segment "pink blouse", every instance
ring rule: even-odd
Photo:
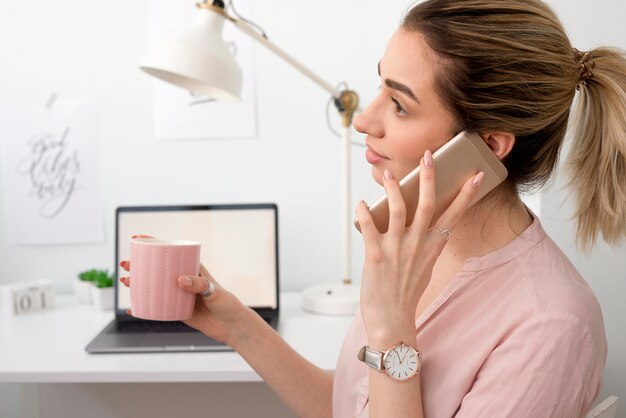
[[[591,290],[567,258],[545,233],[536,217],[534,223],[516,239],[504,247],[483,257],[469,259],[447,287],[417,319],[415,347],[422,351],[421,390],[425,418],[476,417],[570,418],[585,416],[600,390],[607,351],[607,346],[601,310]],[[367,343],[363,322],[359,311],[344,342],[336,369],[333,388],[333,414],[335,418],[368,417],[368,368],[356,358],[359,349]]]

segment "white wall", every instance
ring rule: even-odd
[[[62,98],[94,99],[98,106],[102,198],[105,217],[106,241],[102,244],[32,247],[15,247],[7,245],[3,202],[0,202],[0,283],[43,276],[52,278],[59,292],[70,292],[70,282],[77,272],[90,267],[113,268],[113,215],[115,206],[136,204],[199,203],[273,201],[280,207],[280,240],[282,285],[286,290],[299,290],[312,284],[338,279],[341,271],[340,250],[340,191],[339,142],[325,126],[326,94],[259,46],[256,51],[258,123],[259,138],[252,139],[164,142],[153,139],[151,82],[136,66],[149,42],[149,0],[90,2],[75,0],[23,2],[0,0],[0,102],[46,100],[52,91]],[[262,25],[274,41],[332,83],[346,81],[361,94],[364,104],[375,94],[378,83],[376,66],[387,40],[408,4],[408,0],[378,1],[369,0],[317,1],[254,1],[254,19]],[[626,338],[621,320],[625,312],[620,297],[626,295],[625,250],[612,250],[600,246],[589,259],[578,255],[572,245],[571,203],[561,204],[562,194],[544,193],[542,214],[548,232],[562,245],[594,289],[603,307],[610,347],[605,394],[614,393],[626,401]],[[626,48],[625,3],[612,0],[551,0],[577,48],[582,49],[605,43]],[[361,148],[353,148],[353,205],[362,198],[370,200],[378,195],[380,189],[372,184]],[[353,277],[359,276],[362,257],[359,236],[354,232]],[[193,0],[172,2],[172,7],[193,7]]]
[[[280,209],[281,272],[285,289],[299,289],[314,283],[338,280],[341,272],[340,249],[340,143],[326,127],[325,116],[328,95],[261,47],[256,52],[259,138],[250,139],[168,142],[154,140],[151,79],[136,67],[149,43],[149,0],[90,2],[67,0],[54,3],[37,0],[29,5],[6,1],[0,2],[1,101],[46,100],[53,90],[62,98],[96,99],[98,108],[99,142],[103,207],[106,218],[106,242],[99,244],[46,247],[13,247],[6,244],[4,220],[0,227],[0,262],[3,282],[42,276],[53,278],[60,292],[69,292],[71,280],[80,270],[96,266],[112,268],[113,262],[114,208],[120,205],[275,201]],[[332,83],[346,80],[367,99],[377,90],[376,63],[405,6],[400,0],[380,14],[374,2],[281,2],[266,5],[256,2],[254,18],[260,22],[273,40]],[[362,198],[372,199],[379,193],[370,180],[361,148],[354,148],[354,203]],[[344,22],[343,16],[355,16],[350,22],[385,22],[364,31],[357,25]],[[178,2],[177,7],[195,7],[193,1]],[[360,268],[355,255],[354,272],[357,276]],[[358,240],[354,253],[360,254]]]

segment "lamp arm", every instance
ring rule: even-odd
[[[343,128],[342,133],[342,171],[342,250],[343,254],[342,279],[343,285],[352,285],[351,272],[351,238],[352,212],[350,203],[351,191],[350,161],[351,129],[352,119],[355,111],[359,110],[358,105],[359,99],[356,92],[349,90],[339,91],[312,71],[263,36],[253,27],[244,21],[230,18],[232,22],[242,31],[266,47],[318,85],[331,94],[342,117]]]
[[[343,254],[342,279],[343,286],[353,284],[351,277],[351,227],[352,223],[350,199],[351,195],[351,180],[350,169],[351,155],[350,151],[351,139],[351,125],[354,112],[358,110],[359,99],[356,92],[349,90],[339,91],[259,33],[254,27],[241,20],[231,19],[234,24],[242,31],[266,47],[318,85],[331,94],[342,117],[343,128],[342,133],[342,207],[342,250]]]
[[[316,74],[276,45],[260,34],[253,26],[241,20],[230,18],[230,19],[237,27],[240,30],[251,37],[255,40],[263,45],[281,58],[289,64],[307,77],[316,84],[332,95],[333,98],[340,99],[341,93],[329,83],[324,80]]]

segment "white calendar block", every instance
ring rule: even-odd
[[[55,295],[51,279],[39,279],[31,281],[10,283],[0,286],[0,313],[7,315],[18,315],[50,308],[54,305]]]

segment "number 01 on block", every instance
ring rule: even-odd
[[[51,280],[47,279],[41,279],[27,282],[16,282],[0,286],[0,311],[2,314],[17,315],[49,308],[54,305],[54,291]]]

